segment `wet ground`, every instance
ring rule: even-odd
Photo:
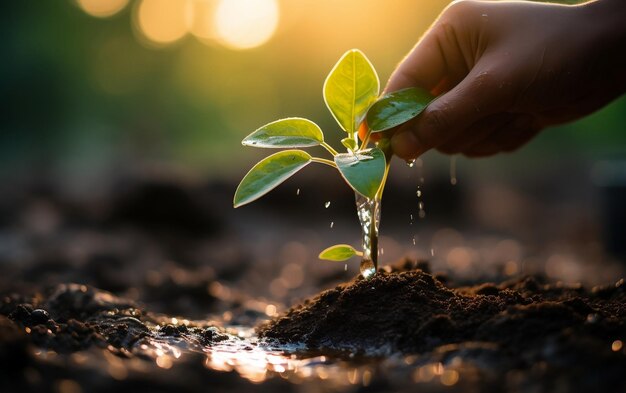
[[[187,186],[179,182],[159,181],[124,184],[99,199],[77,200],[51,186],[33,185],[3,194],[0,203],[0,390],[74,393],[108,391],[283,391],[287,392],[420,391],[509,391],[513,392],[574,391],[624,391],[623,371],[626,367],[626,294],[620,266],[611,263],[575,264],[562,252],[549,256],[545,264],[519,240],[505,235],[473,237],[450,227],[412,230],[406,242],[399,241],[408,229],[386,229],[383,204],[383,261],[400,261],[384,268],[372,282],[357,278],[357,266],[315,261],[317,252],[338,239],[358,239],[356,218],[329,215],[334,209],[345,209],[353,200],[350,195],[330,195],[331,207],[316,199],[308,214],[323,218],[306,226],[296,220],[285,199],[297,196],[306,202],[311,190],[289,190],[276,201],[242,213],[230,214],[231,185]],[[580,277],[597,269],[598,273],[566,284],[554,276]]]

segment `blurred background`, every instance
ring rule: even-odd
[[[322,100],[322,84],[329,70],[346,50],[357,47],[367,54],[383,81],[449,2],[430,0],[59,0],[2,2],[0,94],[3,108],[0,137],[0,260],[20,267],[46,259],[61,260],[73,267],[108,264],[94,254],[118,258],[121,266],[147,259],[158,274],[163,265],[154,261],[224,270],[257,265],[247,279],[262,295],[281,299],[299,288],[310,270],[321,271],[320,276],[343,278],[344,266],[318,261],[318,251],[336,242],[358,244],[359,232],[351,192],[331,170],[311,166],[257,203],[234,211],[231,202],[235,187],[251,165],[270,152],[241,147],[241,139],[262,124],[286,116],[303,116],[318,122],[335,146],[342,136]],[[429,259],[434,267],[473,280],[492,274],[508,276],[540,272],[567,282],[607,283],[623,273],[626,175],[626,101],[624,97],[582,121],[546,131],[517,153],[478,160],[452,159],[430,151],[411,168],[399,161],[394,164],[382,208],[382,261],[392,261],[405,256]],[[345,278],[358,273],[357,262],[347,264]],[[72,278],[72,272],[49,273],[58,280]],[[120,277],[93,284],[113,288]]]

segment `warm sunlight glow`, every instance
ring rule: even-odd
[[[189,0],[141,0],[136,14],[138,26],[142,34],[151,41],[158,44],[166,44],[174,42],[186,35],[190,27],[192,18],[193,6],[193,2]]]
[[[191,33],[205,43],[215,39],[215,28],[214,24],[215,14],[217,4],[217,0],[195,0],[193,6],[193,18],[192,22]]]
[[[95,17],[100,17],[102,18],[111,16],[119,12],[127,5],[129,0],[77,0],[78,5],[82,9],[88,14]]]
[[[276,0],[221,0],[217,7],[215,15],[215,28],[218,40],[223,44],[234,49],[244,49],[256,47],[262,45],[272,37],[276,30],[279,18],[279,12],[278,5]]]

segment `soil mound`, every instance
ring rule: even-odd
[[[260,336],[284,343],[303,343],[308,347],[387,355],[396,352],[407,354],[420,354],[438,349],[451,344],[494,351],[511,362],[518,361],[516,354],[534,357],[546,357],[544,351],[571,348],[575,342],[585,342],[592,358],[611,355],[611,343],[615,340],[623,340],[626,332],[626,292],[622,280],[613,286],[598,287],[588,291],[579,286],[566,286],[559,284],[547,284],[540,277],[526,277],[497,284],[489,283],[466,287],[448,286],[422,269],[404,270],[395,268],[380,271],[372,280],[359,278],[321,293],[258,328]]]

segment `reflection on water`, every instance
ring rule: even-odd
[[[348,353],[339,353],[332,356],[327,350],[324,355],[307,351],[304,346],[278,346],[255,337],[253,328],[237,326],[228,328],[227,339],[208,345],[203,345],[191,334],[183,334],[179,337],[162,337],[158,335],[159,326],[155,326],[156,334],[143,340],[135,349],[144,356],[153,359],[157,366],[164,369],[169,369],[178,361],[183,360],[187,353],[201,353],[205,355],[204,365],[207,369],[226,372],[235,371],[242,377],[254,383],[260,383],[271,378],[281,378],[297,384],[314,380],[335,387],[355,385],[364,386],[370,385],[378,373],[409,383],[433,383],[448,386],[456,384],[461,378],[460,362],[458,358],[450,364],[420,362],[419,357],[397,355],[383,359],[379,358],[358,356]]]
[[[253,329],[246,327],[230,327],[227,339],[207,346],[202,345],[190,335],[181,335],[181,337],[151,337],[138,348],[145,354],[153,358],[157,365],[162,368],[171,368],[173,363],[182,356],[183,351],[201,352],[206,355],[204,366],[212,370],[228,372],[234,371],[244,378],[252,382],[258,383],[273,377],[280,377],[298,383],[311,378],[323,380],[330,380],[334,383],[342,385],[359,384],[367,384],[371,379],[372,371],[370,365],[364,364],[357,366],[352,366],[346,361],[306,352],[304,346],[276,346],[260,340],[253,333]]]

